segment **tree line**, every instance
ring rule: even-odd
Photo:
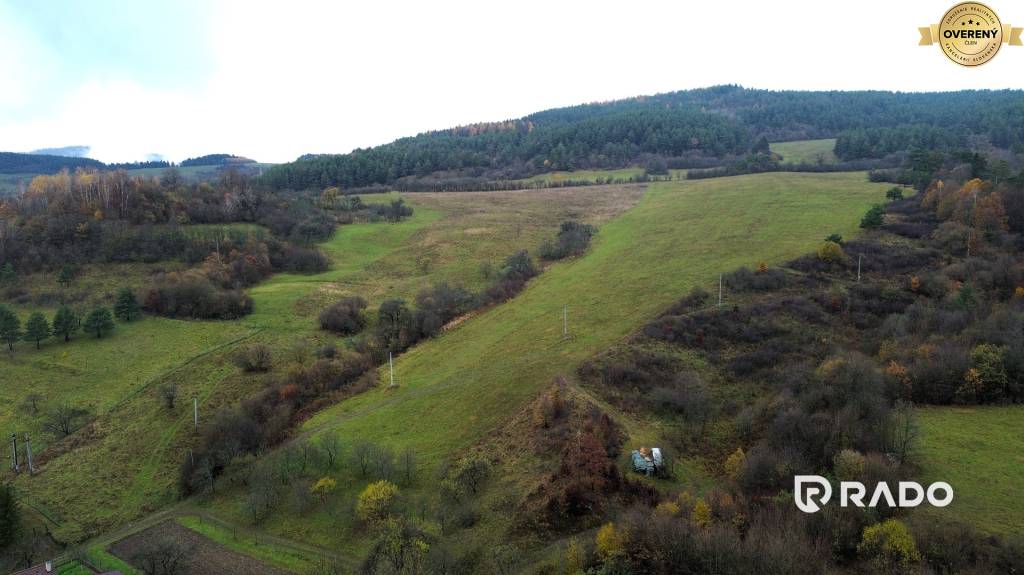
[[[970,91],[924,94],[867,91],[845,92],[774,91],[745,89],[737,86],[722,86],[542,111],[516,120],[471,125],[420,134],[387,144],[342,155],[310,155],[268,170],[263,179],[276,189],[322,188],[333,185],[348,189],[379,185],[392,185],[403,178],[423,178],[441,173],[446,179],[485,176],[491,179],[513,179],[547,171],[619,167],[637,163],[647,155],[727,160],[756,150],[760,138],[775,141],[837,137],[837,155],[844,160],[879,158],[917,146],[929,149],[963,147],[970,137],[979,138],[998,148],[1020,151],[1024,145],[1024,102],[1019,91]]]

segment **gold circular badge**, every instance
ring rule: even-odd
[[[1002,40],[1002,24],[994,11],[985,5],[977,2],[964,2],[954,6],[944,14],[938,28],[939,40],[944,54],[953,61],[964,66],[979,66],[991,60],[999,51]]]

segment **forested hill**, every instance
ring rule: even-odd
[[[102,162],[87,158],[37,154],[28,154],[5,152],[0,152],[0,174],[16,174],[55,173],[63,169],[87,168],[102,169],[106,167]]]
[[[912,148],[962,148],[980,137],[998,148],[1024,149],[1024,91],[970,91],[935,93],[766,91],[727,85],[541,111],[517,120],[472,125],[421,134],[371,149],[360,149],[344,155],[310,155],[267,171],[265,181],[275,188],[305,189],[335,185],[347,188],[389,184],[403,177],[427,175],[438,172],[515,177],[553,170],[623,166],[653,155],[673,159],[680,167],[747,153],[763,138],[774,141],[837,137],[836,154],[843,160],[882,157]]]

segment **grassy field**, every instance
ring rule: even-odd
[[[519,181],[550,184],[566,181],[591,181],[615,179],[625,180],[643,175],[645,170],[641,167],[635,166],[618,169],[590,170],[558,171],[540,174]],[[668,174],[673,180],[685,179],[687,170],[671,169]]]
[[[1024,500],[1020,495],[1024,480],[1024,406],[1000,407],[932,407],[917,410],[921,431],[920,457],[924,479],[928,482],[945,481],[953,487],[955,495],[953,503],[945,509],[922,508],[919,513],[944,515],[946,519],[968,522],[990,533],[1024,535]]]
[[[342,227],[322,246],[333,262],[330,271],[310,276],[280,274],[252,289],[255,313],[237,322],[188,322],[149,318],[129,325],[119,324],[113,338],[96,341],[82,339],[66,346],[54,341],[38,353],[23,344],[9,360],[23,382],[2,392],[12,397],[10,425],[22,426],[25,416],[16,409],[23,397],[55,377],[60,352],[88,354],[69,356],[88,378],[48,384],[64,398],[93,403],[100,416],[88,430],[77,435],[58,452],[46,454],[42,473],[34,477],[21,476],[16,483],[30,505],[52,521],[51,530],[63,540],[76,540],[128,521],[175,500],[176,468],[192,442],[190,399],[197,396],[203,417],[261,388],[264,379],[240,374],[230,359],[241,342],[262,341],[284,351],[305,341],[315,345],[335,338],[316,329],[315,314],[343,293],[359,293],[375,304],[387,297],[411,298],[429,282],[445,280],[479,288],[485,281],[479,270],[484,262],[498,263],[517,249],[533,249],[555,233],[562,218],[574,217],[597,224],[636,204],[643,192],[642,186],[606,186],[552,191],[434,194],[418,194],[407,198],[416,210],[413,217],[398,224],[356,224]],[[172,413],[161,407],[156,390],[165,383],[179,386],[180,405]],[[97,269],[75,281],[115,282]],[[378,194],[366,201],[387,201],[392,197]]]
[[[809,163],[813,164],[822,163],[828,164],[835,163],[837,159],[833,152],[836,140],[830,139],[808,140],[770,143],[770,150],[781,155],[784,163]]]
[[[583,258],[551,267],[514,300],[465,321],[459,328],[419,345],[397,358],[395,369],[399,390],[375,390],[327,409],[306,422],[302,432],[309,437],[328,430],[339,431],[349,444],[357,438],[371,439],[396,449],[413,448],[421,461],[421,477],[431,477],[439,464],[497,429],[558,375],[571,377],[578,363],[626,336],[694,285],[711,285],[720,272],[763,261],[779,262],[811,250],[829,233],[857,236],[857,221],[868,206],[883,199],[885,186],[867,183],[863,173],[845,174],[771,174],[653,184],[639,205],[601,227],[591,251]],[[343,477],[338,483],[346,487],[334,511],[296,517],[283,513],[271,516],[265,528],[279,534],[357,553],[364,550],[349,519],[352,497],[363,485],[353,477]],[[243,522],[241,492],[212,500],[210,509]],[[571,339],[562,339],[562,305],[568,305]],[[639,427],[629,431],[643,438],[651,431]]]

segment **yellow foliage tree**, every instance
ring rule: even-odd
[[[741,448],[737,448],[725,461],[724,466],[727,476],[733,480],[737,480],[745,465],[746,461],[745,453]]]
[[[841,263],[847,261],[847,256],[840,245],[838,243],[830,241],[824,241],[818,250],[817,255],[820,260],[831,263]]]
[[[386,480],[380,480],[367,486],[360,495],[357,502],[356,511],[357,517],[366,523],[375,524],[386,520],[390,513],[398,494],[398,487]]]
[[[691,516],[691,520],[700,527],[706,527],[710,525],[712,518],[711,507],[702,499],[697,499]]]
[[[679,504],[673,501],[666,501],[658,504],[655,509],[655,513],[662,516],[670,517],[674,517],[679,515],[681,511]]]
[[[316,481],[310,490],[311,494],[319,498],[322,502],[326,503],[327,498],[337,489],[337,482],[333,477],[325,476]]]
[[[887,572],[906,569],[912,564],[921,560],[921,556],[914,539],[904,523],[896,519],[890,519],[884,522],[867,527],[863,531],[862,541],[858,547],[858,552],[867,559],[873,562],[879,572]]]
[[[585,563],[585,553],[578,541],[574,536],[570,541],[565,553],[564,562],[564,575],[576,575],[582,571]]]
[[[616,529],[614,523],[610,522],[602,526],[597,533],[596,538],[596,549],[599,556],[602,560],[607,561],[621,556],[625,552],[626,534],[622,531]]]

